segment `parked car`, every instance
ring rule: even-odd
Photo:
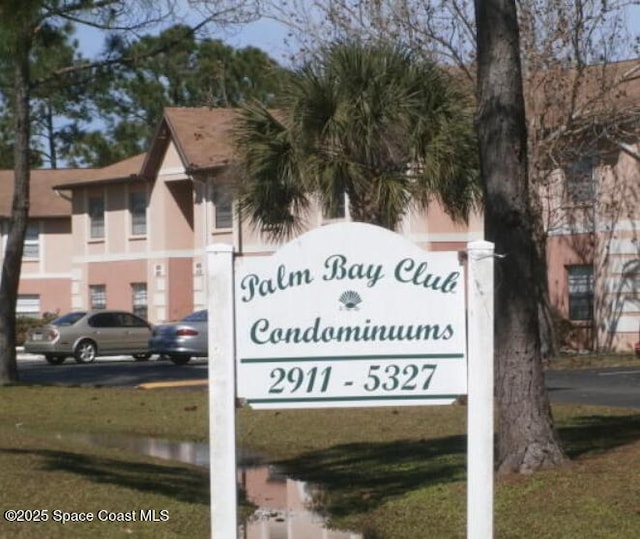
[[[131,355],[137,360],[147,360],[151,355],[148,348],[148,341],[151,334],[151,325],[142,318],[130,312],[117,310],[72,311],[40,327],[33,328],[28,332],[24,345],[25,351],[34,354],[43,354],[50,364],[59,364],[72,355],[78,363],[86,363],[94,361],[98,356],[123,355]]]
[[[193,356],[205,358],[208,354],[208,322],[207,310],[199,310],[188,315],[178,322],[154,325],[149,342],[149,349],[151,353],[169,357],[176,364],[186,364]]]

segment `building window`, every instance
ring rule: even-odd
[[[106,309],[106,285],[90,285],[89,288],[90,303],[91,309]]]
[[[16,315],[20,317],[25,317],[36,318],[40,316],[40,295],[30,295],[19,295],[17,300],[16,311]]]
[[[214,194],[213,199],[215,211],[214,223],[216,229],[228,229],[233,227],[233,209],[231,189],[227,186],[217,186],[214,190]]]
[[[592,203],[594,199],[595,191],[595,158],[592,156],[584,156],[565,169],[566,188],[568,200],[571,203],[577,204]]]
[[[147,199],[146,193],[137,191],[130,193],[129,206],[131,218],[131,235],[145,235],[147,232],[147,217],[146,213]]]
[[[88,205],[89,207],[90,231],[90,239],[105,238],[105,212],[104,197],[90,197]]]
[[[568,277],[569,301],[569,316],[570,320],[579,321],[591,321],[593,318],[594,281],[593,274],[593,267],[590,265],[573,265],[567,267]]]
[[[37,223],[30,222],[27,227],[26,232],[24,243],[23,252],[23,257],[28,258],[39,258],[39,248],[40,244],[39,239],[39,224]]]
[[[132,299],[132,311],[137,315],[147,320],[148,314],[147,291],[147,283],[131,283]]]
[[[328,220],[335,219],[344,219],[346,216],[346,193],[342,192],[336,199],[334,206],[323,210],[323,218]]]

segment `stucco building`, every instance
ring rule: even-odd
[[[626,152],[615,152],[603,160],[586,159],[573,169],[555,174],[545,187],[542,199],[547,241],[547,259],[551,302],[565,318],[571,321],[574,326],[568,337],[568,344],[574,348],[604,350],[631,351],[640,338],[640,162]]]
[[[30,315],[95,307],[123,308],[137,312],[153,323],[177,319],[190,312],[206,306],[205,249],[211,243],[230,243],[241,257],[270,253],[277,248],[262,232],[238,216],[234,199],[235,172],[231,134],[235,113],[233,109],[167,108],[147,152],[101,169],[61,170],[35,170],[32,174],[30,224],[26,239],[17,313]],[[612,156],[607,163],[580,163],[576,173],[558,172],[544,188],[543,201],[548,242],[550,300],[560,314],[574,323],[568,342],[578,348],[603,348],[628,351],[638,339],[640,320],[640,209],[640,163],[622,152]],[[467,226],[454,223],[436,202],[426,211],[409,211],[398,231],[427,250],[461,250],[471,241],[484,238],[482,216],[473,214]],[[0,171],[0,239],[4,247],[10,212],[12,171]],[[332,221],[318,209],[309,213],[306,226],[313,228]],[[339,219],[349,219],[347,203]]]

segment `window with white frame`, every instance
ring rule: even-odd
[[[89,285],[89,297],[90,305],[91,309],[105,309],[107,304],[106,299],[106,285],[102,284],[97,285]]]
[[[19,295],[17,299],[16,310],[16,315],[20,317],[25,317],[36,318],[40,316],[40,296],[36,294],[25,294],[23,295]]]
[[[595,169],[596,161],[594,156],[588,155],[582,157],[565,169],[566,192],[569,203],[581,204],[593,202],[595,191]]]
[[[214,227],[217,229],[228,229],[233,227],[233,199],[230,186],[225,185],[215,186],[213,193],[214,211]]]
[[[335,198],[335,202],[333,206],[329,208],[325,208],[323,211],[323,218],[328,220],[337,219],[344,219],[346,216],[346,193],[342,192],[339,196]]]
[[[147,287],[147,283],[131,283],[132,303],[132,309],[133,313],[147,320],[148,314]]]
[[[147,206],[147,196],[146,192],[140,191],[130,192],[129,201],[129,207],[131,219],[131,235],[145,235],[147,232],[147,214],[146,210]]]
[[[40,230],[39,223],[35,222],[30,222],[27,227],[25,237],[23,249],[23,258],[38,258],[40,254]]]
[[[88,202],[88,209],[90,224],[90,238],[94,239],[105,238],[105,209],[104,198],[101,196],[90,196]]]
[[[573,265],[567,266],[568,282],[569,306],[569,319],[576,321],[591,321],[593,317],[594,281],[593,266],[589,265]]]

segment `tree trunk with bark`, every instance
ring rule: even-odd
[[[495,333],[496,393],[498,412],[498,469],[500,473],[517,472],[526,473],[560,464],[566,460],[555,433],[544,378],[541,350],[538,303],[541,276],[546,277],[545,262],[535,244],[535,221],[528,184],[526,123],[519,54],[519,34],[515,0],[475,0],[478,41],[478,109],[477,126],[479,135],[481,170],[485,193],[485,226],[487,239],[495,243],[496,254],[505,255],[496,264]]]
[[[15,111],[14,189],[12,203],[11,216],[0,281],[0,385],[6,385],[18,381],[16,354],[16,309],[25,235],[27,226],[29,206],[30,161],[29,156],[30,124],[29,112],[30,70],[29,57],[31,32],[16,32],[14,81]]]

